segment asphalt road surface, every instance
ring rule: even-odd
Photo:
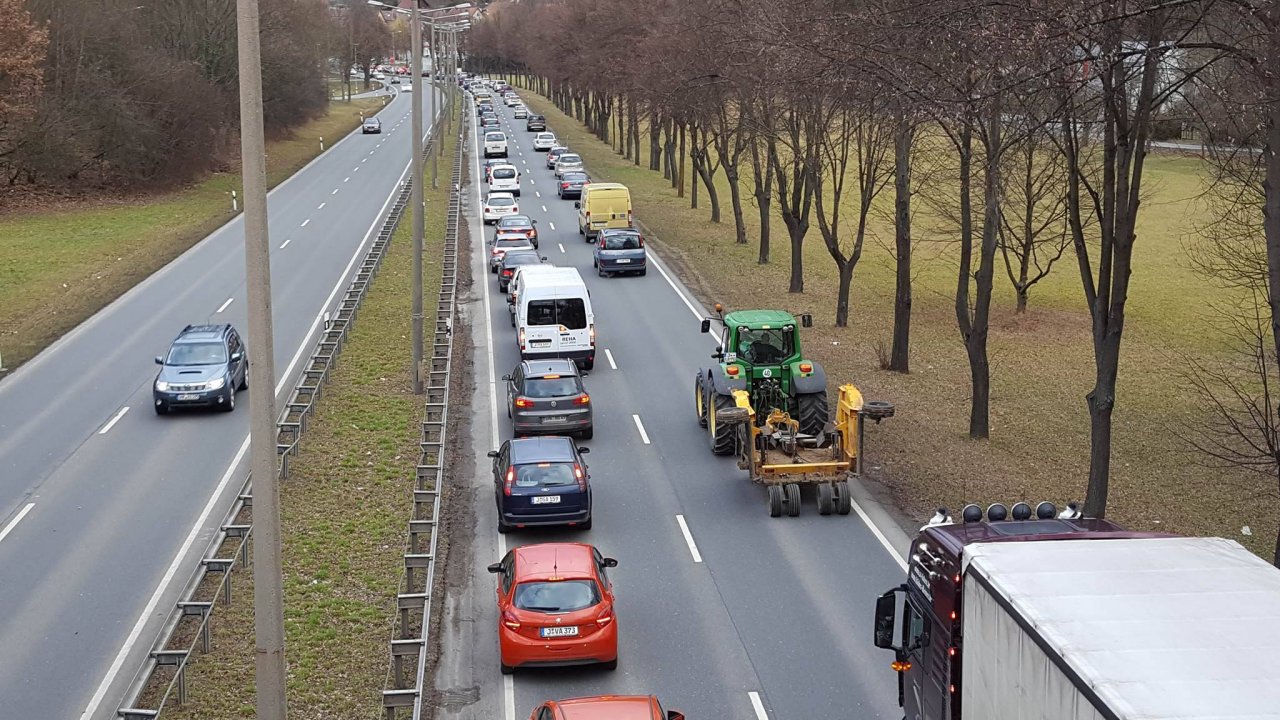
[[[234,414],[195,412],[159,417],[152,410],[153,357],[163,352],[186,323],[231,322],[247,333],[242,219],[235,219],[103,310],[0,383],[0,717],[46,720],[113,718],[120,698],[229,505],[247,473],[248,394]],[[331,308],[407,171],[410,154],[410,95],[399,95],[381,113],[383,135],[351,134],[271,193],[269,202],[277,395],[284,400],[313,344],[323,311]]]
[[[436,686],[445,693],[444,717],[524,719],[543,700],[606,693],[657,694],[667,709],[681,709],[688,717],[721,720],[866,720],[900,717],[890,655],[872,646],[872,617],[875,597],[904,579],[905,536],[896,530],[877,531],[858,515],[821,517],[808,490],[800,518],[768,518],[764,488],[750,484],[733,459],[711,455],[706,432],[694,419],[692,383],[696,370],[708,364],[716,339],[698,332],[705,310],[651,250],[648,275],[599,278],[591,265],[591,248],[578,233],[573,201],[558,199],[544,153],[532,151],[532,134],[501,105],[498,109],[511,143],[510,158],[522,172],[521,210],[539,221],[540,251],[552,264],[578,268],[591,292],[598,336],[597,361],[585,383],[594,401],[595,433],[588,456],[594,495],[594,525],[590,531],[517,531],[498,536],[489,461],[483,454],[511,436],[502,377],[518,363],[518,351],[506,304],[483,259],[494,230],[479,223],[481,185],[469,188],[466,205],[473,239],[471,265],[475,282],[466,309],[471,327],[477,388],[472,404],[475,475],[466,496],[473,538],[451,538],[466,567],[454,567],[443,626],[443,662]],[[504,678],[499,671],[494,578],[484,569],[515,545],[560,540],[590,542],[621,564],[609,573],[615,584],[620,635],[620,668],[612,672],[596,668],[528,670]],[[892,420],[867,432],[872,456],[878,432],[893,432]],[[858,378],[831,378],[833,402],[835,386]],[[471,177],[483,177],[473,153]]]

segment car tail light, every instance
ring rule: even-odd
[[[500,249],[495,247],[492,251],[492,255],[496,255],[500,254],[501,250]]]
[[[508,468],[504,481],[504,494],[508,496],[512,495],[512,489],[514,481],[514,468]]]
[[[574,404],[579,405],[590,405],[590,397],[587,393],[574,400]]]
[[[519,408],[525,408],[532,407],[533,403],[529,399],[522,397],[517,397],[515,400],[515,406]]]
[[[536,230],[531,229],[526,232],[527,237],[532,238],[536,236]]]
[[[591,346],[594,347],[596,340],[596,334],[592,323],[589,327],[589,338]]]
[[[518,630],[521,628],[521,624],[515,614],[509,611],[504,611],[502,615],[502,621],[503,625],[512,630]]]
[[[627,212],[627,217],[628,225],[631,226],[633,225],[633,215],[631,210],[629,209]]]
[[[587,488],[585,475],[579,465],[575,464],[574,469],[574,475],[580,491],[586,492]]]
[[[522,327],[519,332],[518,341],[519,346],[521,351],[524,351],[526,346],[525,339],[525,331]]]
[[[503,274],[504,277],[510,277],[513,273],[514,272],[510,269],[504,269]]]
[[[599,627],[604,627],[610,624],[614,619],[611,607],[606,607],[596,619],[596,622]]]
[[[642,236],[638,236],[638,243],[639,247],[644,247],[644,240]]]
[[[588,211],[584,213],[584,217],[589,221],[590,219],[591,213]]]
[[[561,189],[566,189],[569,187],[570,183],[568,182],[562,182],[561,185]]]

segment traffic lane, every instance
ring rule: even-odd
[[[655,438],[678,438],[683,446],[675,457],[698,457],[706,467],[698,474],[716,481],[689,485],[680,490],[682,501],[690,500],[690,520],[710,536],[708,555],[735,619],[744,620],[750,648],[767,650],[768,662],[755,661],[769,689],[770,704],[784,717],[828,714],[836,707],[854,705],[887,717],[897,712],[892,692],[887,692],[882,659],[873,647],[853,639],[871,636],[870,610],[859,615],[856,608],[868,608],[883,589],[901,581],[901,569],[864,525],[851,517],[813,518],[811,522],[789,519],[768,527],[768,533],[745,531],[751,524],[771,520],[764,514],[764,488],[752,486],[733,460],[711,457],[704,429],[691,434],[674,423],[663,423],[649,433]],[[712,340],[693,337],[698,320],[663,280],[651,276],[646,278],[588,279],[602,337],[608,334],[608,319],[617,310],[626,314],[629,332],[607,341],[625,356],[655,354],[662,360],[639,364],[640,386],[661,391],[646,393],[637,407],[653,406],[658,416],[669,417],[670,412],[689,413],[689,423],[697,430],[692,414],[692,371],[686,388],[677,380],[673,389],[668,368],[706,366]],[[826,627],[814,631],[834,638],[816,662],[812,648],[795,641],[794,627],[781,627],[772,620],[772,603],[735,602],[735,598],[750,598],[759,585],[759,572],[740,563],[744,547],[760,553],[764,566],[789,568],[771,587],[801,588],[809,611],[799,615],[817,619]],[[810,693],[796,683],[796,667],[816,670],[844,665],[852,670],[855,683],[840,682],[841,691],[827,695]],[[832,621],[849,613],[833,614],[830,598],[857,598],[853,620]],[[561,264],[589,268],[590,247],[584,243],[582,252],[568,252]],[[812,548],[851,547],[831,558],[813,554]],[[795,606],[792,589],[780,599]],[[552,174],[548,171],[541,177],[534,173],[535,187]],[[805,492],[805,502],[812,511],[813,493]],[[784,662],[773,662],[780,652],[791,657]],[[837,698],[837,703],[816,699]],[[613,284],[613,293],[602,288]]]
[[[626,673],[602,673],[594,668],[538,670],[521,673],[515,685],[517,714],[549,698],[599,694],[659,692],[669,706],[679,707],[697,717],[753,717],[748,692],[759,687],[732,623],[704,569],[694,561],[675,518],[680,514],[666,481],[660,453],[644,441],[641,430],[626,409],[634,404],[628,379],[598,356],[596,367],[585,381],[595,407],[596,436],[586,460],[592,469],[594,528],[588,532],[530,532],[535,541],[589,541],[620,560],[619,569],[610,572],[618,588],[620,628],[637,628],[622,631],[619,654]],[[503,341],[503,331],[510,331],[505,306],[493,309],[490,318],[495,327],[495,360],[498,367],[513,367],[520,360],[513,333]],[[504,406],[499,419],[503,437],[510,437],[510,425],[505,416],[505,385],[498,385],[498,395]],[[507,536],[508,543],[524,544],[525,539],[514,533]],[[610,325],[597,309],[597,327]],[[607,347],[607,337],[601,337],[600,348]],[[537,218],[541,210],[528,211]],[[601,466],[609,473],[601,478]]]
[[[179,328],[188,323],[216,320],[216,310],[243,281],[242,253],[243,220],[238,217],[139,284],[0,384],[0,517],[11,516],[53,470],[120,405],[131,378],[128,369],[145,363],[148,353],[137,354],[137,348],[155,348],[162,352]],[[290,235],[311,218],[324,228],[317,204],[326,201],[316,185],[331,185],[343,166],[359,164],[354,153],[361,151],[355,138],[348,138],[270,194],[272,238]],[[377,169],[365,173],[377,177]]]

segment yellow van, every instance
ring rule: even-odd
[[[599,230],[607,228],[627,228],[633,225],[631,198],[627,186],[617,183],[593,183],[583,186],[581,199],[574,204],[578,211],[578,226],[580,234],[584,235],[587,242],[594,243]]]

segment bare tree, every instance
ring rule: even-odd
[[[1071,244],[1066,217],[1066,161],[1042,126],[1031,128],[1009,149],[1002,175],[1000,222],[998,228],[998,243],[1008,277],[1016,292],[1016,313],[1026,312],[1030,288],[1046,277]]]

